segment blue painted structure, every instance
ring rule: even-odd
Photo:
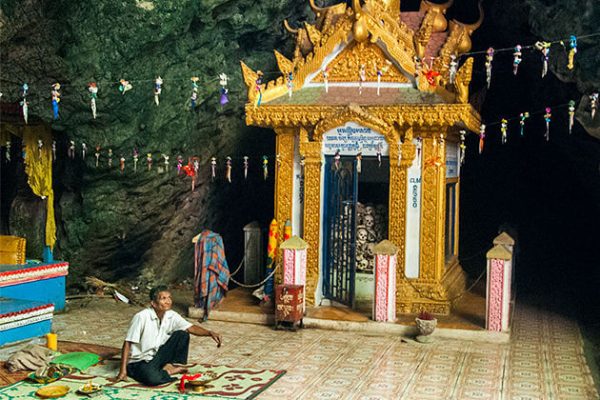
[[[0,297],[11,298],[16,299],[37,301],[46,304],[53,303],[55,307],[55,311],[60,311],[64,310],[65,304],[65,289],[66,281],[64,276],[23,283],[11,286],[0,287]],[[0,310],[2,313],[5,310]]]
[[[21,319],[17,319],[14,323],[18,321],[24,324],[10,329],[2,330],[0,324],[0,346],[9,343],[33,337],[43,336],[51,331],[52,317],[50,310],[43,315],[47,316],[50,314],[49,318],[41,321],[33,322],[35,317],[39,318],[41,316],[29,316],[24,314]],[[25,300],[10,299],[0,298],[0,313],[5,315],[25,310],[33,309],[48,304],[47,302],[41,302]],[[1,317],[0,322],[2,322]]]

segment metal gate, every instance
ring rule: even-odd
[[[327,156],[325,166],[325,196],[324,243],[324,296],[343,304],[353,307],[354,298],[355,276],[355,225],[358,182],[357,175],[355,171],[355,162],[353,157],[342,158],[336,167],[334,157]]]

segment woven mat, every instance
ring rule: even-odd
[[[98,354],[101,359],[108,359],[115,355],[120,353],[120,349],[112,347],[98,345],[87,343],[80,343],[65,341],[58,341],[58,349],[61,353],[80,352],[88,352]],[[0,388],[14,383],[20,381],[26,377],[32,371],[19,371],[15,373],[12,373],[7,370],[5,361],[0,361]]]
[[[49,385],[64,385],[69,387],[70,391],[63,399],[82,399],[74,392],[92,379],[95,384],[103,385],[103,393],[93,399],[146,400],[168,400],[198,398],[205,400],[211,399],[216,400],[230,399],[235,400],[249,400],[254,398],[262,392],[278,379],[285,374],[285,371],[265,370],[249,368],[235,368],[202,364],[191,368],[190,373],[201,373],[205,371],[211,371],[217,374],[217,378],[209,384],[213,387],[208,387],[200,393],[189,390],[184,394],[178,394],[178,382],[171,383],[152,388],[144,386],[133,381],[112,384],[106,378],[81,374],[71,375]],[[0,399],[5,400],[35,398],[35,391],[44,386],[25,381],[21,381],[7,387],[0,389]]]

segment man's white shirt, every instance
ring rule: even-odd
[[[172,310],[166,311],[161,322],[153,308],[147,308],[137,313],[132,320],[125,340],[131,342],[131,354],[128,362],[149,361],[155,356],[160,346],[167,342],[173,332],[180,330],[186,331],[193,324],[186,320],[179,314]]]

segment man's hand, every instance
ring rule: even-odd
[[[117,383],[123,381],[127,382],[128,380],[127,375],[126,373],[122,373],[120,372],[116,377],[112,378],[108,378],[108,380],[114,383]]]
[[[222,343],[222,339],[221,335],[213,331],[208,331],[210,337],[216,342],[218,348],[219,347],[220,347]]]

